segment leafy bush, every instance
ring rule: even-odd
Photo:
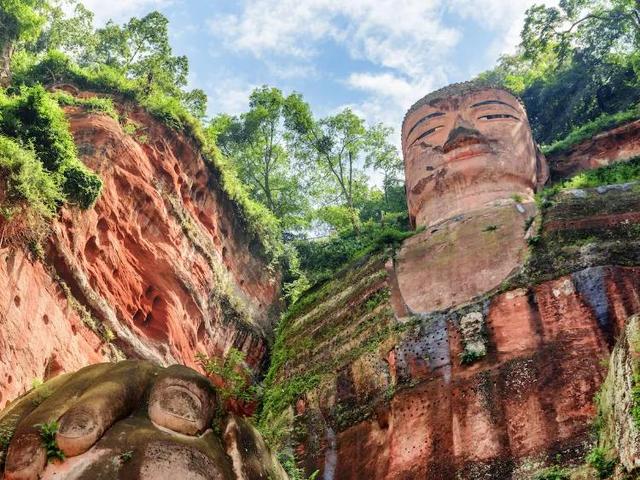
[[[281,412],[294,402],[300,395],[316,387],[320,382],[321,376],[317,374],[310,375],[306,374],[302,374],[291,378],[280,384],[272,385],[265,390],[263,401],[263,411],[265,414],[270,413],[277,413]]]
[[[42,165],[37,159],[33,151],[24,149],[14,141],[0,134],[0,183],[2,187],[0,191],[5,198],[0,198],[0,214],[6,219],[10,219],[19,212],[27,210],[34,221],[49,219],[54,215],[58,204],[63,201],[63,194],[55,176],[45,171]]]
[[[570,189],[593,188],[603,185],[620,184],[627,183],[640,180],[640,156],[627,161],[614,163],[610,165],[591,170],[583,171],[571,178],[560,182],[550,187],[545,188],[537,197],[538,202],[543,206],[555,195],[560,191]]]
[[[65,199],[85,209],[90,208],[95,202],[100,194],[102,183],[98,176],[93,173],[78,159],[76,147],[63,111],[55,100],[54,96],[46,92],[42,86],[38,85],[33,87],[22,87],[17,90],[17,95],[0,97],[0,133],[15,138],[23,145],[33,149],[44,170],[61,183]]]
[[[223,399],[232,398],[248,401],[254,400],[256,395],[255,389],[250,386],[252,375],[250,370],[245,363],[246,355],[242,352],[234,348],[231,348],[223,361],[217,358],[208,357],[201,353],[196,354],[196,359],[207,374],[215,377],[222,382],[223,386],[219,390]]]
[[[640,157],[624,162],[619,162],[600,168],[581,172],[567,181],[563,183],[563,188],[575,189],[576,188],[590,188],[602,185],[617,184],[640,180]]]
[[[306,477],[303,470],[299,468],[296,464],[294,456],[292,454],[283,452],[279,452],[277,455],[278,460],[286,472],[290,480],[314,480],[318,478],[319,472],[318,470],[314,471],[309,477]]]
[[[115,108],[111,98],[92,97],[88,98],[78,98],[64,92],[56,92],[53,96],[59,105],[64,106],[75,106],[84,108],[87,111],[91,113],[101,113],[109,116],[115,119],[118,119],[118,113]]]
[[[42,86],[20,88],[17,96],[7,97],[2,109],[2,116],[0,128],[4,134],[18,139],[25,145],[31,145],[46,169],[52,172],[58,171],[66,164],[77,163],[76,150],[72,135],[69,130],[69,126],[64,114],[55,100],[46,92]]]
[[[631,411],[631,415],[633,419],[633,422],[636,428],[640,429],[640,374],[636,373],[632,376],[631,400],[632,398]]]
[[[190,114],[188,110],[183,106],[178,98],[168,96],[159,92],[153,92],[142,99],[141,103],[151,115],[169,127],[177,131],[192,135],[202,145],[206,144],[202,128],[198,120]]]
[[[468,365],[473,363],[477,360],[484,358],[486,354],[481,353],[476,351],[469,350],[465,350],[459,354],[460,358],[460,363],[463,365]]]
[[[46,85],[60,83],[72,83],[79,88],[90,89],[98,92],[122,95],[126,99],[136,99],[139,86],[135,81],[128,79],[117,69],[104,64],[83,68],[74,63],[68,56],[56,50],[47,52],[43,57],[35,57],[25,52],[19,52],[13,57],[12,62],[13,84],[32,86],[42,84]]]
[[[298,240],[293,242],[298,252],[300,259],[300,268],[305,272],[310,283],[313,284],[329,277],[341,267],[351,261],[389,246],[397,245],[415,233],[410,228],[406,214],[387,216],[385,224],[369,222],[362,225],[360,232],[355,232],[352,228],[324,239],[314,240]]]
[[[36,425],[39,429],[41,439],[46,451],[48,461],[56,460],[64,460],[65,456],[58,446],[56,440],[56,434],[59,429],[59,425],[57,421],[50,421],[52,422]]]
[[[300,260],[298,252],[292,244],[284,244],[284,252],[281,263],[283,275],[282,282],[283,288],[283,296],[286,304],[290,305],[296,302],[301,296],[310,286],[309,281],[305,273],[302,269],[300,264]]]
[[[598,473],[598,478],[603,479],[609,478],[613,474],[616,464],[615,459],[609,459],[604,449],[596,446],[588,455],[586,459],[588,464],[592,466]]]
[[[68,199],[83,209],[89,209],[94,205],[102,189],[102,182],[99,177],[82,164],[78,162],[78,164],[68,166],[63,171],[64,180],[63,187],[63,191]]]

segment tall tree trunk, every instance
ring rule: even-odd
[[[2,41],[2,45],[0,53],[0,87],[6,87],[10,84],[11,78],[10,64],[14,48],[13,42],[6,40]]]

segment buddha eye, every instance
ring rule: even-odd
[[[489,115],[485,115],[478,117],[478,119],[483,120],[506,119],[511,119],[518,120],[518,118],[512,115],[508,114],[487,114]]]
[[[419,141],[420,140],[429,136],[434,133],[438,130],[442,128],[443,128],[443,124],[438,126],[434,127],[427,130],[415,139],[412,143],[412,145]]]

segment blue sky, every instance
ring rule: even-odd
[[[84,0],[86,5],[95,12],[97,25],[110,18],[121,22],[157,8],[170,19],[170,36],[175,53],[188,55],[190,62],[190,82],[192,86],[204,89],[209,97],[209,115],[224,112],[235,114],[247,109],[247,95],[255,87],[265,84],[277,86],[287,93],[294,90],[302,93],[317,115],[328,115],[348,105],[372,123],[382,121],[397,129],[406,109],[421,96],[447,83],[465,80],[492,66],[500,53],[512,52],[517,42],[525,10],[538,0],[245,0]]]

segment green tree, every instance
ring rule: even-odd
[[[281,221],[285,229],[303,226],[309,202],[305,186],[306,176],[301,167],[287,147],[291,122],[288,115],[291,108],[304,108],[304,101],[300,95],[294,93],[286,97],[278,88],[264,86],[254,90],[249,97],[249,111],[237,117],[222,114],[214,118],[208,128],[209,135],[214,139],[223,153],[234,160],[241,178],[249,187],[253,197],[269,208]]]
[[[403,177],[403,162],[396,147],[389,142],[389,139],[393,133],[393,129],[382,124],[378,124],[371,128],[369,141],[370,145],[365,162],[365,167],[374,169],[382,173],[382,179],[383,195],[384,201],[382,206],[384,211],[389,212],[396,212],[406,210],[406,204],[404,196]]]
[[[119,26],[111,21],[104,27],[96,31],[97,40],[93,61],[100,64],[105,64],[120,69],[126,76],[140,80],[148,91],[155,87],[159,88],[162,92],[173,93],[186,85],[188,72],[188,59],[183,56],[173,56],[168,36],[168,18],[155,10],[142,18],[131,18],[124,26]]]
[[[86,62],[90,58],[95,49],[96,37],[93,24],[94,14],[77,0],[53,0],[43,4],[43,14],[47,20],[37,39],[32,45],[28,45],[27,49],[35,53],[45,52],[55,50],[60,50],[71,56],[75,61]],[[67,11],[73,8],[73,14],[68,15]],[[63,3],[68,5],[67,9],[62,8]]]
[[[560,0],[558,7],[546,7],[542,5],[534,5],[526,12],[525,23],[521,34],[523,55],[527,58],[535,59],[540,52],[546,51],[549,46],[553,47],[561,61],[567,60],[576,49],[587,51],[598,58],[614,50],[628,50],[637,46],[640,41],[640,2],[633,0]]]
[[[359,217],[355,202],[357,189],[363,175],[362,168],[365,158],[371,159],[386,155],[387,146],[384,142],[376,141],[376,137],[380,135],[379,127],[368,128],[363,120],[348,108],[337,114],[315,121],[305,109],[295,109],[292,118],[292,124],[297,134],[296,140],[302,149],[306,150],[306,157],[313,167],[324,173],[327,178],[332,180],[334,189],[327,187],[328,192],[335,190],[338,194],[333,203],[337,203],[345,207],[355,232],[359,231]]]
[[[640,3],[635,0],[562,0],[557,7],[533,6],[527,12],[521,38],[522,42],[516,55],[502,57],[496,68],[482,75],[486,79],[503,84],[520,94],[525,103],[534,134],[539,142],[548,144],[564,137],[576,128],[601,116],[613,114],[630,108],[640,100],[638,77],[640,69]]]
[[[44,18],[41,13],[45,4],[44,0],[0,0],[0,86],[7,86],[11,79],[10,65],[12,57],[17,45],[22,42],[28,42],[36,39],[44,22]]]
[[[208,99],[206,93],[201,89],[195,89],[185,92],[181,95],[182,99],[182,103],[189,111],[193,116],[200,120],[202,120],[206,116],[207,104]]]

